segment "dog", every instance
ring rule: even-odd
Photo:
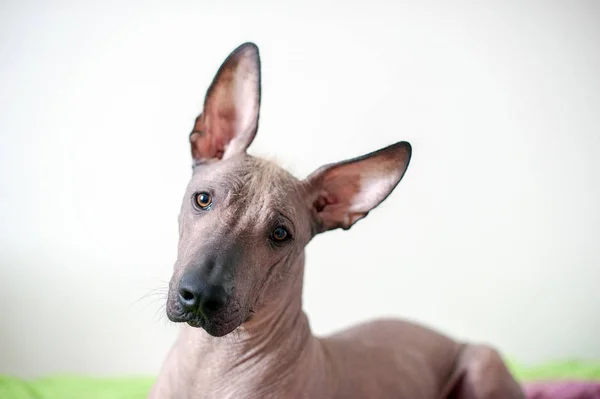
[[[182,325],[179,336],[171,349],[149,394],[150,399],[234,398],[241,399],[289,398],[502,399],[525,399],[524,391],[511,374],[498,351],[486,345],[457,341],[434,330],[401,320],[383,319],[361,324],[327,337],[314,337],[302,306],[302,294],[305,246],[316,236],[334,229],[349,229],[387,198],[402,179],[410,163],[412,148],[408,142],[401,141],[365,155],[320,167],[301,181],[277,165],[246,153],[258,130],[261,95],[261,67],[258,47],[252,43],[244,43],[233,51],[222,64],[207,91],[203,110],[197,118],[190,138],[193,172],[180,209],[178,254],[170,282],[166,308],[167,318]]]

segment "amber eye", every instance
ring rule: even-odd
[[[207,210],[212,204],[212,196],[209,194],[205,192],[200,192],[195,195],[195,201],[197,205],[197,206],[204,210]]]
[[[288,238],[288,233],[286,229],[282,227],[278,227],[273,231],[272,236],[273,240],[280,242],[286,240],[284,239]]]

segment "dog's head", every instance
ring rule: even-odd
[[[260,314],[261,306],[268,299],[279,298],[284,301],[286,282],[293,273],[295,262],[314,235],[335,228],[348,229],[387,197],[403,177],[411,158],[411,146],[406,142],[400,142],[364,156],[321,167],[304,180],[298,180],[279,166],[245,153],[257,133],[260,104],[260,60],[257,46],[247,42],[234,50],[222,64],[207,92],[203,111],[196,120],[190,139],[193,162],[193,175],[185,193],[179,218],[180,234],[177,260],[169,286],[167,313],[170,320],[202,328],[214,336],[223,336],[236,329],[255,313]]]

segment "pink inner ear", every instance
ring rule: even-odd
[[[191,146],[192,157],[197,164],[212,159],[220,159],[223,157],[225,144],[219,144],[219,141],[214,137],[204,130],[203,115],[201,114],[197,119],[194,129],[189,138]]]
[[[217,128],[218,134],[211,135],[214,145],[215,153],[212,157],[222,158],[224,154],[228,144],[233,140],[233,130],[227,127],[222,125]]]
[[[364,156],[334,164],[327,165],[317,170],[306,179],[314,196],[311,204],[319,217],[322,229],[326,230],[340,227],[346,229],[365,216],[374,208],[380,204],[393,190],[402,178],[410,160],[411,152],[410,144],[406,142],[399,142],[392,145]]]
[[[237,153],[244,152],[253,140],[257,130],[260,104],[260,59],[257,47],[250,43],[245,43],[232,52],[222,65],[207,92],[204,105],[204,111],[196,120],[195,133],[190,136],[193,157],[197,163],[215,159],[221,159],[229,157]]]
[[[325,192],[324,192],[319,195],[318,195],[313,204],[313,206],[316,210],[317,212],[321,212],[324,208],[325,206],[334,204],[338,201],[336,199],[333,195],[329,195]]]
[[[354,223],[365,216],[369,212],[353,212],[351,204],[346,202],[346,201],[344,196],[336,197],[339,193],[335,195],[322,191],[315,199],[313,203],[313,207],[318,214],[321,224],[321,230],[323,231],[335,228],[349,229]]]

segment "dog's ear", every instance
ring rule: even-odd
[[[337,228],[348,229],[356,222],[364,217],[374,208],[387,198],[403,177],[411,159],[412,149],[408,142],[398,142],[398,143],[360,157],[333,164],[323,166],[310,175],[304,182],[308,194],[309,203],[317,221],[317,233]]]
[[[254,43],[244,43],[233,51],[227,58],[220,67],[206,94],[203,111],[196,119],[194,129],[190,135],[191,151],[195,164],[213,160],[225,159],[231,156],[245,151],[254,139],[258,127],[261,83],[260,58],[258,48]]]

